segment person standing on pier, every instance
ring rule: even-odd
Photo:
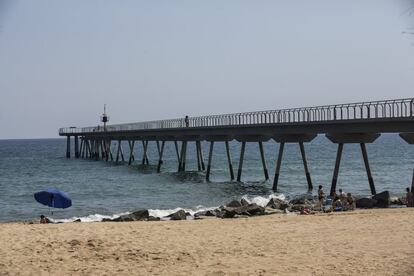
[[[184,120],[185,122],[185,126],[188,127],[189,127],[189,117],[190,116],[186,115]]]

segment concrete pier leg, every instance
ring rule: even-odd
[[[206,180],[209,181],[210,179],[210,175],[212,160],[213,151],[214,145],[214,141],[211,141],[210,144],[208,160],[208,162],[206,176]]]
[[[257,142],[259,143],[259,147],[260,151],[261,159],[264,172],[265,178],[267,181],[269,178],[269,176],[267,167],[265,159],[264,151],[263,147],[263,143],[261,141]]]
[[[70,158],[70,154],[71,156],[70,151],[70,136],[67,136],[67,147],[66,154],[66,158]]]
[[[75,149],[75,157],[76,159],[79,158],[79,140],[78,136],[74,136],[75,147],[74,151]]]
[[[411,192],[414,192],[414,171],[413,169],[413,174],[411,188]]]
[[[182,159],[182,171],[185,171],[186,169],[186,165],[187,149],[187,143],[189,142],[185,141],[184,142],[184,151]]]
[[[279,147],[279,151],[276,168],[275,175],[273,183],[273,188],[272,188],[275,193],[277,191],[279,175],[280,175],[280,171],[283,155],[284,148],[285,144],[285,142],[281,142]]]
[[[201,164],[201,167],[203,171],[206,169],[205,166],[203,154],[202,146],[200,141],[197,141],[197,142],[199,146],[199,152]]]
[[[177,158],[178,164],[179,162],[179,168],[180,166],[180,162],[181,162],[179,150],[178,143],[177,141],[174,141],[175,150]]]
[[[87,140],[87,156],[90,160],[92,157],[92,140]]]
[[[109,160],[109,144],[110,142],[108,140],[104,140],[104,144],[105,156],[105,161],[108,162]]]
[[[122,161],[124,162],[125,160],[122,147],[122,139],[120,142],[120,153]]]
[[[88,158],[88,141],[85,137],[84,139],[84,143],[83,147],[84,147],[82,155],[82,158],[86,158],[84,159]]]
[[[121,146],[121,142],[122,141],[118,140],[118,144],[116,158],[116,162],[115,160],[116,164],[118,164],[119,160],[120,150]]]
[[[304,144],[303,142],[299,142],[300,149],[303,162],[304,167],[309,191],[313,190],[313,187],[311,177],[309,171],[307,162],[306,157],[305,151]]]
[[[240,182],[241,180],[242,171],[243,165],[244,157],[246,142],[242,142],[240,156],[238,171],[237,177],[237,181]]]
[[[81,141],[80,144],[80,152],[79,157],[82,158],[83,158],[84,148],[83,149],[84,145],[84,140],[81,136],[80,141]]]
[[[234,178],[234,174],[232,162],[230,150],[229,143],[228,141],[225,141],[226,151],[228,162],[229,169],[231,181],[233,181],[235,177]]]
[[[106,157],[104,145],[104,140],[99,140],[99,145],[101,153],[102,160],[104,160]]]
[[[373,178],[371,172],[369,164],[367,152],[365,143],[360,143],[361,150],[363,157],[366,170],[370,187],[371,193],[373,195],[377,194],[376,193],[376,191]]]
[[[133,163],[134,155],[134,149],[135,141],[128,141],[129,146],[130,150],[129,161],[128,160],[128,165],[131,165],[132,161]]]
[[[184,141],[182,141],[181,144],[181,148],[179,156],[179,161],[178,172],[179,172],[183,171],[182,166],[183,162],[184,150]]]
[[[113,163],[114,160],[111,147],[112,147],[112,140],[109,140],[108,145],[108,149],[110,158]]]
[[[165,141],[162,141],[160,150],[159,151],[159,159],[158,164],[157,171],[159,174],[161,170],[161,166],[163,162],[162,158],[163,158],[164,147],[165,145]],[[158,145],[158,140],[157,143]]]
[[[149,141],[142,141],[143,149],[142,165],[146,165],[145,164],[149,165],[149,162],[147,154],[148,142]]]
[[[331,187],[330,194],[332,197],[336,191],[336,187],[339,170],[341,160],[343,149],[344,144],[343,143],[339,143],[338,146],[337,154],[334,171]]]
[[[96,155],[95,156],[95,160],[98,161],[99,159],[99,141],[97,140],[95,140],[95,151]]]
[[[200,157],[199,144],[197,142],[199,141],[196,141],[196,153],[197,163],[197,167],[198,171],[201,171],[201,162]]]

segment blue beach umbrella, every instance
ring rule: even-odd
[[[72,202],[68,195],[65,193],[56,189],[50,188],[43,191],[38,192],[34,194],[34,197],[36,201],[44,205],[55,208],[67,208],[71,206],[72,206]]]

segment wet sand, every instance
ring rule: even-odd
[[[358,210],[354,212],[301,216],[273,215],[241,219],[212,219],[189,221],[77,223],[46,225],[15,223],[0,223],[0,275],[49,275],[83,275],[87,274],[106,275],[288,275],[414,275],[414,208],[397,209]]]

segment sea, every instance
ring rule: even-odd
[[[234,199],[244,198],[263,205],[272,197],[291,198],[307,194],[307,184],[298,144],[286,144],[281,169],[277,195],[272,192],[272,184],[279,144],[273,141],[264,143],[265,156],[271,180],[265,180],[259,149],[257,143],[247,143],[242,176],[242,182],[230,181],[227,159],[224,143],[216,142],[213,154],[210,182],[205,180],[205,172],[197,172],[195,143],[188,144],[186,172],[177,173],[178,163],[173,142],[166,142],[161,173],[157,173],[158,152],[155,142],[150,142],[148,154],[150,165],[141,165],[142,151],[141,143],[137,143],[134,152],[136,159],[129,167],[127,162],[110,162],[79,159],[72,158],[66,159],[66,139],[0,140],[0,222],[37,220],[41,214],[50,216],[57,221],[72,221],[79,218],[84,222],[99,221],[103,218],[112,218],[139,209],[149,209],[152,216],[165,216],[181,208],[193,213],[197,211],[220,206]],[[414,146],[408,144],[395,134],[383,134],[376,142],[367,145],[369,160],[377,192],[388,190],[394,196],[403,196],[405,188],[411,186],[414,164]],[[333,144],[325,136],[320,135],[313,141],[305,145],[308,164],[314,187],[313,195],[317,194],[317,185],[323,185],[325,192],[329,193],[336,156],[337,145]],[[370,190],[359,144],[346,144],[344,148],[337,187],[358,197],[369,195]],[[51,209],[35,201],[34,193],[49,188],[55,188],[67,193],[72,200],[72,207],[65,209]],[[233,140],[230,147],[235,175],[239,160],[241,144]],[[203,142],[204,159],[207,166],[208,142]],[[126,159],[129,154],[128,145],[124,141],[123,148]],[[117,148],[114,142],[113,151]]]

